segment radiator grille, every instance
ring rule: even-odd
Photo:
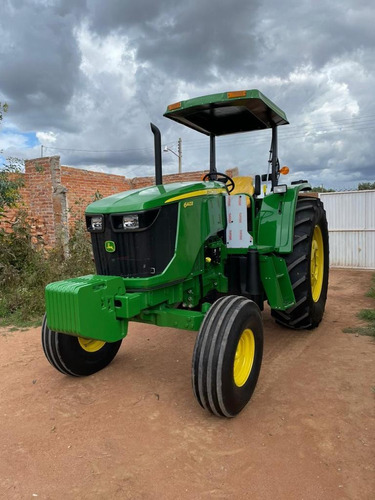
[[[174,255],[176,239],[178,204],[174,203],[160,208],[156,218],[152,217],[153,222],[149,227],[138,231],[121,231],[112,229],[117,227],[115,221],[118,220],[118,214],[114,215],[108,214],[104,216],[104,231],[100,233],[91,232],[92,243],[97,274],[127,277],[148,277],[162,273]],[[110,253],[105,250],[105,241],[114,241],[116,249],[114,253]]]

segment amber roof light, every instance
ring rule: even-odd
[[[181,102],[176,102],[178,103],[175,103],[168,105],[168,111],[171,111],[181,108]]]
[[[228,92],[227,94],[227,98],[229,98],[246,97],[247,93],[247,91],[245,90],[243,91],[238,91]]]

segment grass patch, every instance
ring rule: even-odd
[[[25,331],[30,328],[37,327],[41,326],[44,313],[39,314],[34,317],[30,318],[24,318],[24,311],[16,311],[4,317],[0,318],[0,327],[12,327],[7,329],[9,332],[18,331]]]
[[[358,317],[363,320],[370,322],[375,322],[375,309],[363,309],[365,310],[361,310],[358,314]]]
[[[356,335],[370,336],[375,338],[375,325],[371,326],[352,327],[344,328],[342,331],[345,333],[358,334]]]
[[[375,299],[375,273],[372,278],[372,285],[370,289],[367,293],[366,296],[370,297]]]
[[[349,333],[370,336],[375,338],[375,308],[373,309],[362,309],[358,314],[357,312],[357,317],[363,321],[367,322],[367,325],[350,328],[351,327],[343,329],[343,333]],[[367,293],[366,296],[370,297],[375,299],[375,273],[372,277],[372,285],[370,289]]]

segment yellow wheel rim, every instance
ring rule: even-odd
[[[80,345],[85,351],[90,352],[95,352],[101,349],[101,348],[107,343],[103,341],[78,337],[78,341]]]
[[[313,236],[311,250],[311,262],[310,266],[311,282],[311,287],[312,297],[314,302],[318,302],[321,294],[323,282],[324,266],[324,250],[323,239],[321,230],[319,226],[315,226]]]
[[[239,387],[242,387],[247,381],[251,371],[253,365],[255,353],[255,342],[254,335],[251,329],[245,329],[242,333],[238,343],[235,355],[233,371],[235,384]]]

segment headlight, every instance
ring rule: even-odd
[[[90,224],[91,222],[91,230],[94,231],[102,231],[103,229],[103,216],[99,215],[100,216],[92,216],[91,219]]]
[[[122,219],[122,224],[124,229],[138,229],[139,227],[139,218],[137,214],[131,214],[129,215],[124,215]]]
[[[161,209],[157,208],[155,209],[141,211],[134,213],[130,213],[110,214],[110,221],[112,228],[114,232],[134,232],[143,231],[150,227],[155,221]]]
[[[283,194],[287,192],[287,186],[286,184],[282,184],[280,185],[274,186],[273,191],[274,194]]]

